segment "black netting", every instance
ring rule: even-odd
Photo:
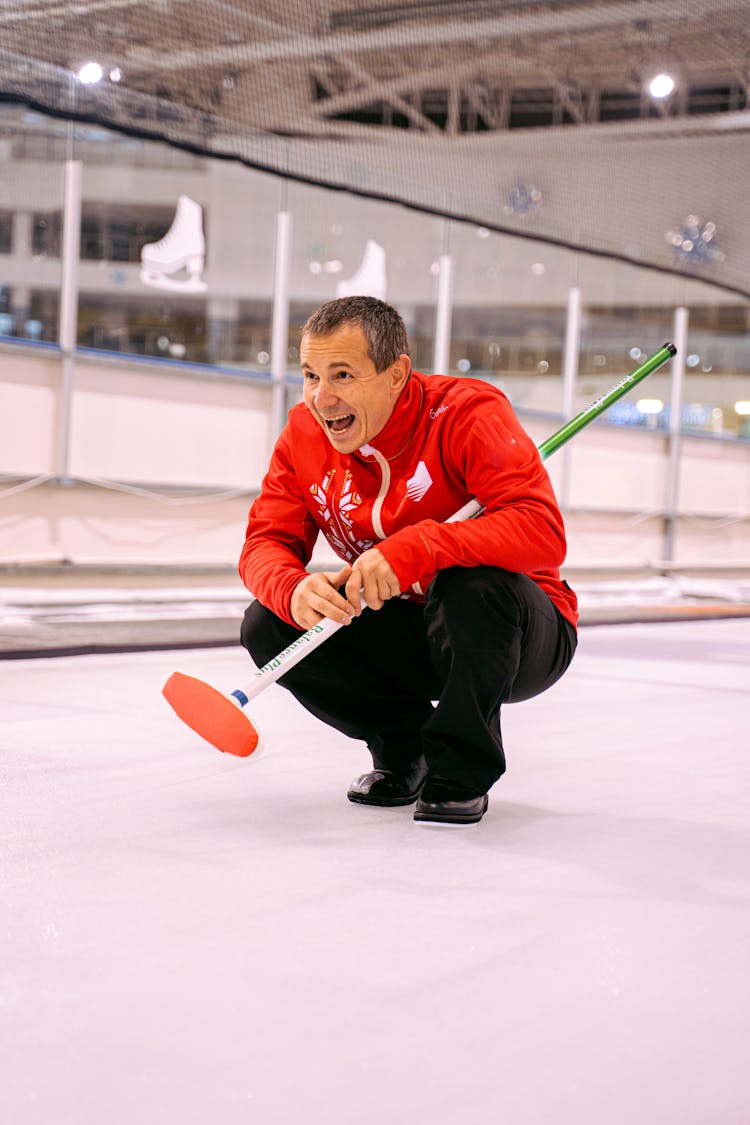
[[[88,121],[316,184],[383,199],[503,231],[694,277],[750,297],[750,225],[746,220],[746,185],[750,179],[750,112],[747,107],[749,1],[654,0],[650,3],[587,0],[434,0],[430,3],[338,2],[331,0],[199,3],[195,0],[32,3],[0,6],[0,96],[68,119]],[[671,98],[656,104],[643,90],[649,73],[672,68],[679,82]],[[99,84],[84,85],[75,74],[88,59],[101,61],[105,75]]]

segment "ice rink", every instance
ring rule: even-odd
[[[482,824],[461,829],[416,825],[410,809],[373,810],[346,801],[348,781],[369,766],[366,751],[309,718],[281,688],[272,687],[250,706],[266,744],[257,762],[223,757],[178,722],[159,692],[170,672],[183,670],[229,691],[248,680],[249,664],[239,647],[0,661],[2,849],[0,1120],[8,1125],[304,1125],[462,1125],[473,1120],[518,1125],[746,1125],[750,1120],[750,719],[750,618],[584,627],[572,670],[545,696],[504,710],[509,772],[494,789]]]

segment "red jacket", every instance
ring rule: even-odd
[[[475,379],[425,375],[413,371],[388,422],[372,443],[348,455],[338,454],[304,403],[293,407],[277,442],[259,495],[251,507],[239,568],[243,581],[260,602],[289,623],[291,594],[303,576],[320,530],[337,555],[348,563],[376,544],[398,577],[402,591],[419,600],[438,571],[451,566],[491,565],[531,576],[570,623],[577,624],[576,596],[558,574],[566,549],[564,526],[549,478],[536,448],[521,426],[504,394],[489,384]],[[473,497],[487,509],[478,519],[447,524],[443,522]]]

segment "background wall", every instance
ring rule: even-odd
[[[450,338],[445,369],[490,380],[504,390],[538,443],[674,335],[676,308],[685,308],[688,323],[680,426],[670,426],[671,370],[666,366],[608,414],[608,421],[582,433],[547,465],[567,514],[570,564],[581,567],[750,565],[750,430],[734,406],[750,399],[750,305],[736,295],[702,282],[697,268],[679,277],[419,214],[397,206],[303,186],[221,161],[196,159],[159,146],[29,115],[7,121],[0,172],[0,430],[0,562],[50,561],[235,565],[250,500],[259,487],[283,411],[299,398],[298,329],[315,306],[336,295],[338,283],[356,273],[369,238],[385,250],[387,296],[405,315],[416,367],[434,370],[441,267],[451,262]],[[205,292],[171,293],[145,286],[140,276],[140,248],[160,229],[166,232],[180,193],[201,204],[206,241]],[[63,296],[71,291],[62,255],[66,158],[80,160],[83,221],[76,270],[76,341],[60,347]],[[272,356],[279,211],[290,217],[286,353]],[[667,161],[654,170],[650,145],[630,143],[621,179],[653,182],[655,190],[674,193],[675,215],[683,202]],[[580,292],[581,310],[575,379],[567,403],[563,374],[572,289]],[[582,171],[550,166],[550,185],[589,207]],[[705,141],[698,155],[709,166],[720,160],[720,142]],[[702,208],[721,201],[709,176]],[[647,416],[636,405],[645,396],[662,404]],[[531,217],[528,234],[541,234],[543,223]]]
[[[0,562],[54,561],[233,565],[239,552],[247,509],[261,482],[273,438],[271,428],[271,381],[176,368],[165,373],[163,364],[84,357],[77,362],[70,421],[69,482],[61,483],[54,472],[55,420],[61,374],[61,355],[55,352],[42,356],[26,345],[0,345],[0,470],[7,482],[0,496]],[[670,467],[669,437],[658,430],[627,430],[595,423],[552,457],[547,466],[559,496],[566,496],[570,566],[657,567],[663,563],[664,514]],[[682,435],[673,564],[684,566],[748,565],[750,557],[750,457],[745,443],[712,440],[698,435]],[[560,426],[554,416],[519,411],[522,421],[538,444]]]

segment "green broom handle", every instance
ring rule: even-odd
[[[674,344],[667,343],[611,389],[568,422],[559,430],[543,442],[538,448],[543,460],[558,449],[590,422],[604,412],[621,397],[628,392],[647,376],[675,355],[677,350]]]
[[[667,343],[609,391],[596,400],[587,408],[574,417],[537,447],[543,461],[584,427],[601,414],[648,375],[676,354],[677,348],[671,343]],[[474,498],[446,520],[445,523],[460,522],[475,518],[484,512],[484,507]]]

